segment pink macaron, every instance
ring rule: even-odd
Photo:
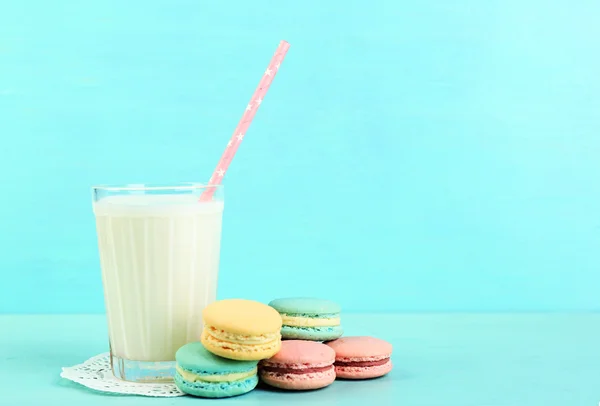
[[[263,382],[278,388],[292,390],[305,390],[323,388],[333,383],[336,377],[334,367],[335,351],[326,345],[318,342],[295,340],[282,341],[281,350],[274,356],[259,363],[259,375]]]
[[[356,336],[352,337],[345,337],[326,343],[326,345],[332,348],[336,352],[335,363],[335,370],[338,378],[353,379],[365,379],[378,377],[388,374],[392,369],[391,355],[392,353],[392,345],[386,341],[377,338],[365,336]]]

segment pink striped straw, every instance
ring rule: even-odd
[[[256,113],[262,102],[290,46],[286,41],[281,41],[274,55],[261,79],[234,132],[225,149],[225,150],[208,183],[210,185],[219,185],[223,178]],[[207,201],[211,200],[216,188],[209,187],[205,189],[200,198],[200,201]]]

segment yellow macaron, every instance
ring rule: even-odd
[[[279,313],[271,307],[255,301],[240,299],[228,299],[215,302],[207,306],[203,312],[203,321],[204,325],[201,337],[201,342],[207,350],[218,356],[235,360],[260,360],[269,358],[276,354],[281,348],[281,335],[282,319]]]

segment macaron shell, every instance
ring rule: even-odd
[[[241,299],[227,299],[212,303],[203,309],[203,320],[204,324],[230,333],[254,336],[259,336],[263,334],[278,332],[282,325],[281,317],[277,311],[271,307],[259,302]]]
[[[389,373],[392,369],[392,363],[391,358],[386,364],[368,367],[364,367],[336,366],[335,370],[337,378],[360,380],[361,379],[367,379],[379,377],[383,376]]]
[[[292,316],[285,314],[281,314],[282,320],[284,326],[305,327],[312,327],[335,326],[340,325],[341,323],[340,317],[312,317]]]
[[[202,343],[198,342],[193,342],[185,345],[176,352],[176,357],[177,365],[186,370],[193,371],[197,373],[208,374],[230,374],[241,373],[253,370],[257,365],[257,360],[241,362],[220,357],[208,351]]]
[[[281,334],[284,339],[294,339],[314,341],[324,341],[335,340],[343,335],[343,329],[341,326],[319,327],[303,327],[283,326],[281,329]]]
[[[319,389],[329,385],[335,381],[336,375],[334,368],[333,367],[327,371],[305,374],[285,374],[274,372],[261,371],[260,374],[261,380],[270,385],[281,389],[294,390],[304,390]]]
[[[340,313],[341,309],[339,305],[332,301],[324,299],[314,298],[299,297],[295,298],[284,298],[276,299],[270,302],[269,305],[281,313],[292,314],[327,314]]]
[[[348,337],[344,337],[327,343],[336,353],[336,359],[345,358],[356,358],[380,356],[390,356],[393,349],[392,344],[386,341],[374,337],[366,336],[352,336]]]
[[[184,380],[180,374],[176,373],[174,379],[176,386],[185,393],[195,396],[209,398],[221,398],[241,395],[249,392],[257,386],[258,382],[258,376],[254,376],[242,381],[216,383],[200,382],[191,382]]]
[[[332,364],[335,360],[335,351],[326,345],[317,342],[297,340],[283,341],[280,351],[269,359],[263,361],[261,364],[299,365],[327,365]]]

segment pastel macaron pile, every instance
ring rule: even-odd
[[[367,379],[382,376],[390,372],[392,368],[391,358],[392,346],[388,342],[372,337],[343,337],[340,306],[328,300],[308,298],[284,298],[271,301],[268,306],[251,300],[231,299],[214,302],[205,308],[202,314],[204,327],[199,342],[188,343],[177,351],[175,382],[181,391],[194,396],[213,398],[237,396],[251,391],[257,386],[259,379],[271,386],[287,390],[306,390],[323,388],[333,383],[337,378],[352,379]]]
[[[281,349],[281,336],[280,331],[282,324],[279,313],[267,305],[254,301],[239,299],[231,299],[214,302],[203,309],[203,331],[199,342],[187,343],[176,352],[176,362],[175,383],[182,392],[195,396],[213,398],[220,398],[241,395],[254,389],[258,383],[257,368],[258,361],[275,355]]]

